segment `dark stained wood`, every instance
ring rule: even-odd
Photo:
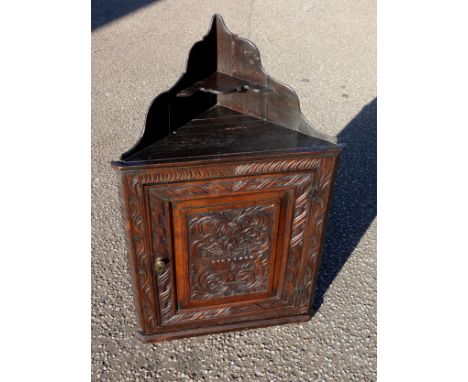
[[[256,153],[269,152],[274,153],[287,151],[298,152],[308,152],[328,150],[336,150],[336,146],[331,143],[306,135],[297,131],[286,129],[276,124],[237,112],[229,111],[227,116],[222,116],[226,108],[217,105],[212,113],[219,118],[199,118],[181,127],[176,131],[157,141],[126,159],[126,163],[139,162],[148,162],[152,163],[161,162],[178,158],[192,158],[231,155],[241,155],[249,153]]]
[[[262,66],[258,49],[252,42],[233,34],[227,29],[220,15],[214,15],[211,28],[206,36],[192,47],[189,56],[186,71],[172,88],[156,97],[148,112],[145,128],[141,138],[133,147],[121,156],[121,160],[125,161],[135,153],[158,140],[163,138],[216,104],[236,111],[275,123],[287,129],[298,130],[308,135],[330,142],[335,143],[335,139],[313,129],[300,112],[298,97],[292,89],[269,76]]]
[[[331,192],[341,149],[333,139],[313,130],[300,112],[298,99],[293,90],[269,77],[261,66],[259,53],[254,44],[229,32],[220,16],[215,15],[210,32],[191,49],[186,72],[174,87],[156,98],[149,110],[145,130],[139,142],[111,166],[120,174],[121,201],[139,326],[139,338],[148,343],[203,334],[309,320]]]

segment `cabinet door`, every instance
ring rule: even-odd
[[[301,295],[308,292],[302,290],[304,239],[309,222],[313,194],[317,186],[316,171],[308,171],[300,173],[271,174],[152,185],[145,186],[145,198],[151,239],[149,244],[153,260],[159,264],[154,273],[159,325],[165,326],[167,331],[171,325],[188,327],[276,317],[302,313]]]

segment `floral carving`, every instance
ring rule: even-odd
[[[191,272],[191,300],[206,299],[261,292],[268,290],[269,265],[271,252],[271,244],[272,228],[274,217],[274,205],[231,209],[200,214],[191,214],[187,216],[189,231],[189,261]]]
[[[140,176],[143,184],[158,183],[163,183],[196,179],[204,179],[257,174],[264,174],[285,172],[309,170],[317,168],[321,162],[321,158],[304,158],[293,160],[278,160],[260,161],[251,163],[227,164],[190,167],[190,166],[175,169],[167,168],[159,169],[156,171],[152,170],[142,171]]]
[[[317,276],[317,265],[324,237],[324,225],[333,183],[333,175],[336,164],[336,157],[327,157],[322,159],[322,165],[320,169],[318,187],[312,208],[312,215],[310,221],[310,231],[309,235],[308,248],[303,267],[302,283],[300,301],[300,305],[301,313],[307,313],[309,309],[311,293],[311,289]]]
[[[133,250],[131,254],[132,262],[136,268],[136,272],[135,281],[140,292],[140,314],[143,319],[142,331],[151,332],[157,327],[157,316],[154,295],[151,256],[148,256],[148,250],[145,245],[145,209],[142,190],[142,187],[137,176],[129,176],[127,177],[128,183],[128,202],[130,211],[131,235]]]

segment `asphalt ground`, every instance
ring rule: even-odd
[[[376,2],[369,0],[299,1],[189,1],[175,0],[147,1],[99,0],[92,3],[92,379],[98,381],[376,381],[376,29]],[[155,97],[175,83],[184,70],[190,46],[205,35],[214,12],[221,14],[230,30],[255,42],[260,51],[263,65],[269,74],[294,88],[299,96],[303,113],[318,130],[335,136],[347,145],[341,160],[328,227],[315,305],[318,310],[310,322],[178,340],[154,345],[143,344],[135,338],[136,322],[118,201],[117,177],[108,163],[133,145],[141,134],[147,109]]]

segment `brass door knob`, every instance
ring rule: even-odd
[[[159,257],[157,259],[156,257],[155,268],[157,275],[161,275],[164,273],[166,266],[166,264],[163,258]]]

